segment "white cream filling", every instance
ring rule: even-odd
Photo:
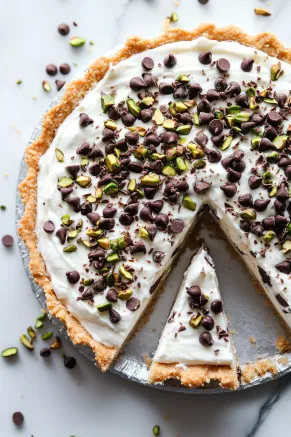
[[[266,291],[282,317],[291,326],[291,314],[284,314],[274,295],[280,292],[287,302],[291,304],[291,287],[287,285],[290,278],[278,272],[273,265],[284,260],[280,247],[272,243],[265,259],[258,253],[265,247],[258,237],[250,234],[248,240],[239,228],[239,220],[225,212],[224,205],[226,201],[238,212],[237,195],[249,193],[248,180],[259,154],[251,150],[249,141],[241,142],[239,148],[245,152],[244,160],[247,166],[238,185],[238,191],[234,199],[228,200],[219,187],[227,181],[227,174],[221,163],[211,164],[193,174],[188,174],[189,195],[198,205],[195,213],[179,205],[164,204],[163,213],[171,212],[173,218],[179,218],[185,222],[185,231],[174,238],[163,232],[158,232],[153,243],[145,240],[147,249],[163,250],[166,254],[161,266],[153,262],[151,255],[139,255],[129,256],[126,263],[135,269],[138,278],[131,287],[141,303],[140,308],[135,312],[128,311],[123,300],[113,306],[121,314],[121,321],[113,326],[109,319],[108,312],[100,313],[95,306],[106,302],[104,294],[96,294],[93,307],[86,301],[77,301],[79,284],[75,285],[69,284],[65,276],[66,271],[79,270],[82,278],[91,277],[97,273],[92,269],[87,273],[83,267],[87,261],[88,249],[79,244],[76,252],[67,254],[63,252],[63,248],[55,234],[49,235],[43,231],[44,221],[51,220],[59,228],[63,214],[70,214],[71,218],[78,220],[81,216],[73,211],[61,198],[57,185],[58,178],[66,175],[64,164],[57,161],[55,157],[55,148],[61,149],[65,156],[65,165],[79,163],[81,158],[76,153],[76,149],[85,141],[97,144],[104,150],[105,143],[101,141],[104,122],[107,118],[101,108],[101,92],[109,93],[113,89],[117,90],[115,99],[117,103],[130,96],[136,99],[136,94],[129,87],[129,82],[132,77],[139,76],[144,72],[140,61],[146,56],[150,56],[156,64],[151,73],[162,81],[172,82],[180,73],[190,74],[191,82],[198,82],[202,87],[204,92],[214,87],[214,80],[219,75],[215,67],[203,66],[197,61],[199,53],[211,50],[214,60],[225,57],[230,61],[231,67],[227,81],[256,81],[260,75],[259,88],[268,88],[270,81],[270,67],[277,61],[263,53],[236,43],[211,41],[205,38],[200,38],[194,41],[176,43],[167,45],[135,55],[111,68],[105,76],[66,119],[59,128],[50,147],[40,160],[39,165],[36,231],[40,250],[57,297],[63,302],[73,316],[85,327],[95,340],[110,346],[121,346],[131,331],[150,300],[149,288],[171,263],[171,256],[175,249],[182,241],[189,227],[194,221],[198,210],[203,203],[209,202],[219,218],[221,224],[237,247],[245,253],[254,274],[258,276],[256,261],[271,277],[272,289],[265,287]],[[120,214],[119,201],[126,203],[128,197],[120,193],[116,198],[107,197],[118,210],[115,219],[116,224],[113,232],[107,234],[113,239],[121,235],[126,229],[117,221]],[[278,82],[274,83],[276,91],[288,94],[290,89],[291,66],[282,62],[285,73]],[[212,187],[205,196],[199,196],[194,193],[193,182],[202,178],[212,183]],[[251,73],[243,73],[239,65],[244,58],[255,58],[254,67]],[[79,127],[79,115],[83,111],[94,120],[94,124],[85,128]],[[163,60],[170,52],[177,57],[177,64],[172,70],[164,67]],[[94,192],[93,188],[84,189],[76,187],[73,194],[82,197],[85,193]],[[266,190],[260,188],[251,191],[255,199],[261,196],[266,197]],[[140,240],[135,233],[138,224],[134,222],[129,229],[134,241]],[[159,95],[159,105],[168,103],[173,97]],[[270,205],[267,212],[257,214],[259,220],[268,215],[275,214]],[[191,133],[187,137],[188,142],[194,139],[199,127],[193,126]],[[274,181],[278,183],[285,177],[281,170],[274,176]],[[120,139],[128,131],[119,120],[117,124],[121,131]],[[84,222],[84,230],[81,236],[85,237],[85,228],[91,226],[83,216]],[[233,151],[231,147],[223,153],[223,158],[229,156]],[[256,260],[249,255],[250,250],[258,252]],[[101,213],[106,204],[99,204],[97,212]],[[162,191],[159,191],[154,200],[162,198]],[[259,75],[256,69],[257,64],[262,67]],[[179,354],[179,345],[175,350],[170,352]],[[140,174],[135,174],[130,177],[140,178]],[[224,106],[224,102],[218,101],[218,106]],[[97,180],[93,178],[93,184],[96,188]],[[214,148],[209,140],[207,147]],[[137,121],[135,125],[143,125],[141,121]],[[145,125],[148,128],[152,126],[151,122]],[[211,137],[206,127],[205,132]],[[145,224],[140,220],[140,225]]]

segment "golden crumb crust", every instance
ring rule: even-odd
[[[73,343],[88,345],[95,354],[97,364],[103,371],[107,370],[119,352],[118,348],[106,346],[96,341],[92,337],[70,313],[57,297],[54,291],[43,260],[38,248],[36,232],[35,232],[37,208],[37,181],[40,157],[45,153],[54,139],[57,129],[95,84],[102,79],[109,68],[111,63],[116,64],[121,61],[128,58],[134,54],[170,43],[193,40],[201,36],[220,41],[235,41],[244,45],[256,48],[291,64],[291,50],[286,47],[272,34],[266,32],[251,36],[234,26],[230,26],[219,28],[212,24],[204,24],[193,30],[172,29],[153,39],[145,39],[134,36],[128,39],[123,47],[112,56],[102,57],[92,63],[83,77],[75,80],[66,85],[65,92],[60,102],[47,112],[43,118],[42,131],[38,139],[26,148],[25,160],[28,165],[27,177],[19,185],[19,189],[25,210],[18,229],[20,236],[29,249],[30,255],[30,271],[36,283],[44,289],[48,309],[51,315],[59,319],[66,325],[68,333]],[[208,379],[212,374],[217,376],[220,370],[210,367],[206,372],[204,378]]]
[[[149,382],[154,384],[163,383],[169,379],[176,379],[180,381],[183,386],[191,388],[203,387],[204,385],[208,384],[212,381],[217,381],[222,388],[235,389],[238,387],[238,380],[236,370],[230,366],[214,365],[191,365],[183,367],[177,367],[176,363],[171,364],[157,363],[153,363],[150,370]]]
[[[264,359],[257,361],[257,362],[245,365],[242,369],[242,378],[244,382],[248,383],[252,381],[256,377],[265,375],[266,373],[270,373],[274,375],[278,373],[278,370],[275,362],[271,359]]]

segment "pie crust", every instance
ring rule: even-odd
[[[94,351],[96,362],[102,371],[106,371],[120,352],[119,348],[106,346],[94,340],[84,327],[73,317],[65,306],[57,298],[46,270],[45,264],[38,249],[36,232],[35,232],[37,208],[37,190],[38,164],[41,156],[46,152],[55,136],[57,129],[95,84],[102,79],[109,68],[111,63],[115,64],[145,50],[155,48],[170,43],[193,40],[201,36],[220,41],[235,41],[246,46],[256,48],[281,60],[291,63],[291,50],[283,45],[275,35],[266,32],[251,36],[234,26],[218,28],[213,24],[202,24],[195,30],[172,29],[153,39],[145,39],[135,36],[128,39],[123,48],[111,56],[99,58],[91,64],[84,76],[71,82],[67,85],[62,100],[45,114],[42,124],[42,132],[37,140],[26,148],[25,160],[28,165],[27,177],[19,184],[19,189],[25,210],[18,229],[20,236],[27,246],[30,253],[29,269],[36,283],[44,290],[48,309],[51,315],[59,319],[66,325],[68,333],[73,343],[87,345]],[[187,371],[176,368],[172,365],[156,365],[154,369],[158,379],[164,380],[170,377],[178,377],[187,386],[199,386],[212,379],[219,379],[223,387],[234,387],[234,382],[228,370],[219,366],[191,366]]]

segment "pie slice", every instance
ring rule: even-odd
[[[133,36],[116,55],[101,58],[92,64],[84,76],[67,85],[61,101],[44,116],[42,135],[26,150],[27,176],[20,186],[25,212],[18,231],[30,250],[30,270],[36,282],[44,289],[48,308],[51,314],[63,321],[73,342],[90,346],[96,355],[96,362],[103,371],[107,370],[136,329],[173,262],[176,254],[205,204],[210,206],[222,227],[287,324],[291,325],[291,289],[289,285],[291,268],[289,179],[291,175],[290,141],[289,136],[290,101],[291,54],[274,36],[267,34],[250,37],[234,27],[218,29],[211,25],[204,25],[193,31],[172,30],[155,39],[145,40]]]
[[[185,273],[183,281],[164,329],[154,356],[149,375],[149,383],[162,383],[169,379],[175,378],[180,380],[182,384],[188,387],[200,387],[214,380],[218,381],[222,387],[234,389],[238,386],[238,382],[232,343],[229,335],[227,319],[225,315],[214,264],[206,248],[202,246],[198,252],[193,258],[188,269]]]

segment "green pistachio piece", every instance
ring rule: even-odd
[[[87,176],[78,176],[76,179],[76,183],[83,188],[88,187],[91,183],[91,177]]]
[[[269,181],[272,179],[272,175],[270,171],[267,171],[262,174],[262,178],[264,182]]]
[[[188,108],[186,104],[184,102],[180,101],[181,102],[176,102],[174,105],[175,110],[180,113],[184,112],[188,110]]]
[[[232,105],[228,107],[227,108],[226,110],[228,114],[235,114],[240,113],[242,108],[240,107],[242,106],[236,105]]]
[[[56,337],[53,341],[50,346],[50,349],[56,350],[61,348],[62,347],[62,343],[60,337],[56,336]]]
[[[120,237],[117,240],[117,246],[119,250],[121,250],[127,247],[128,246],[128,242],[126,240],[124,236]]]
[[[189,325],[194,329],[198,329],[199,325],[200,325],[203,318],[203,315],[199,313],[196,314],[190,317]]]
[[[110,172],[116,172],[117,168],[118,170],[120,166],[120,164],[118,160],[114,154],[108,154],[105,159],[105,163]]]
[[[157,425],[155,426],[154,426],[152,431],[153,431],[154,436],[157,437],[160,435],[160,427],[161,426]]]
[[[183,125],[179,126],[176,130],[176,132],[182,135],[188,135],[190,132],[192,128],[192,125]]]
[[[42,85],[43,89],[45,92],[49,92],[51,91],[51,87],[48,81],[44,80],[43,82],[42,80]]]
[[[71,253],[77,251],[77,247],[74,245],[69,245],[63,248],[63,252],[67,253]]]
[[[1,356],[4,358],[8,358],[14,356],[18,354],[18,348],[14,347],[9,347],[11,348],[7,348],[2,351]]]
[[[83,280],[83,285],[85,286],[89,286],[93,284],[94,280],[93,278],[87,278]]]
[[[86,197],[86,201],[90,203],[96,203],[97,199],[95,196],[91,195],[90,195]]]
[[[154,98],[149,96],[150,97],[146,97],[141,100],[140,105],[142,107],[148,107],[152,106],[154,102]]]
[[[91,248],[92,246],[91,242],[89,240],[81,239],[80,238],[80,242],[87,248]],[[79,240],[76,241],[79,242]]]
[[[121,155],[121,153],[120,149],[116,148],[114,148],[114,152],[118,159]]]
[[[191,152],[194,159],[199,159],[204,157],[205,155],[205,153],[203,149],[200,145],[192,143],[189,143],[187,146],[187,147]]]
[[[162,113],[159,109],[156,109],[153,116],[152,117],[152,121],[156,123],[156,125],[162,125],[164,122],[164,117]]]
[[[196,204],[189,196],[185,195],[183,198],[183,204],[185,208],[191,210],[191,211],[195,211],[196,209]]]
[[[195,161],[193,166],[194,166],[195,169],[200,169],[205,167],[206,165],[206,161],[202,159],[198,159],[200,160]]]
[[[275,197],[277,193],[277,189],[276,185],[273,185],[270,191],[269,192],[269,197],[273,198],[274,197]]]
[[[256,101],[255,97],[250,97],[249,103],[249,107],[251,110],[255,110],[259,109],[259,106],[257,102]]]
[[[89,163],[89,159],[88,158],[84,158],[84,156],[81,160],[80,164],[82,167],[86,167]]]
[[[122,266],[124,265],[120,266],[119,271],[120,275],[126,279],[130,281],[133,279],[133,276],[130,271],[126,270],[124,266]]]
[[[27,329],[27,332],[30,338],[33,340],[36,338],[36,334],[34,330],[30,325]]]
[[[127,300],[132,296],[133,292],[131,289],[127,289],[123,291],[121,291],[117,294],[119,295],[117,295],[118,299],[125,301]]]
[[[281,70],[281,62],[276,63],[278,64],[273,64],[270,70],[271,76],[271,80],[273,81],[277,81],[283,73],[283,70]]]
[[[173,147],[166,150],[166,159],[169,161],[174,160],[176,158],[177,154],[177,148],[175,147]]]
[[[162,170],[162,173],[166,176],[171,177],[169,176],[174,176],[176,175],[176,171],[174,167],[172,165],[168,164],[164,166]]]
[[[287,226],[286,231],[287,229],[287,234],[290,235],[291,235],[291,224],[290,222]]]
[[[134,192],[136,188],[136,179],[133,179],[129,181],[127,188],[130,193]]]
[[[183,102],[185,106],[189,109],[194,107],[198,105],[197,104],[195,100],[184,100]]]
[[[182,145],[186,144],[187,142],[187,138],[183,137],[182,136],[179,140],[179,144]]]
[[[43,322],[41,320],[37,320],[35,326],[36,329],[39,329],[43,327]]]
[[[117,125],[115,121],[111,120],[108,120],[104,122],[104,126],[109,129],[113,131],[115,131],[117,129]]]
[[[119,274],[117,273],[109,273],[106,277],[106,282],[108,286],[112,286],[117,285],[121,283],[121,279]]]
[[[170,17],[170,21],[174,23],[176,23],[178,20],[178,14],[175,12],[173,12]]]
[[[95,196],[97,200],[98,199],[102,198],[103,194],[103,190],[102,187],[97,187],[95,192]]]
[[[265,98],[264,101],[265,103],[273,105],[277,105],[278,103],[276,99],[272,98]]]
[[[135,158],[141,160],[142,160],[147,156],[149,151],[148,150],[145,146],[140,145],[136,150],[135,148],[134,154],[133,152]]]
[[[255,97],[256,95],[256,91],[254,87],[251,87],[247,88],[245,92],[246,92],[246,94],[250,97]]]
[[[69,239],[73,239],[77,237],[78,235],[78,231],[76,230],[70,230],[67,235],[68,240]]]
[[[140,113],[140,109],[133,99],[131,98],[130,98],[126,100],[127,106],[132,115],[135,115],[133,116],[138,117],[139,113]]]
[[[193,115],[193,121],[195,125],[200,125],[200,122],[199,115],[196,111]]]
[[[256,211],[254,209],[249,208],[245,209],[241,214],[241,217],[246,220],[255,220],[257,216]]]
[[[291,251],[291,240],[287,240],[283,243],[282,248],[282,252],[285,254]]]
[[[267,90],[264,90],[259,93],[260,97],[264,99],[265,98],[267,98],[269,94],[269,90],[265,89]]]
[[[34,348],[33,344],[31,342],[24,333],[20,336],[20,340],[23,345],[28,349],[32,351]]]
[[[226,118],[226,122],[229,128],[233,128],[235,125],[235,117],[232,115],[227,115]]]
[[[159,185],[160,181],[160,177],[156,173],[152,173],[147,175],[146,175],[141,178],[141,185],[144,186],[151,187],[155,187]]]
[[[101,96],[101,104],[103,112],[106,113],[110,107],[114,105],[115,103],[115,99],[112,95],[108,94],[109,95],[103,94]]]
[[[251,114],[247,112],[241,112],[237,114],[235,114],[234,118],[235,116],[235,121],[239,123],[241,123],[249,121],[249,120],[251,116]]]
[[[165,120],[163,124],[163,128],[169,131],[174,131],[175,129],[176,124],[175,120],[171,119],[166,119],[168,120]]]
[[[81,37],[75,36],[76,37],[72,37],[69,42],[72,47],[79,47],[83,46],[86,42],[86,40],[85,39]]]
[[[149,239],[149,235],[147,230],[145,229],[147,228],[142,227],[144,228],[140,228],[139,231],[139,236],[142,238]]]
[[[156,153],[152,153],[150,156],[151,159],[155,161],[156,160],[161,159],[162,161],[165,157],[165,155],[164,154]]]
[[[224,141],[222,145],[221,150],[225,151],[224,150],[228,149],[232,142],[233,138],[232,136],[228,136]]]
[[[128,128],[130,131],[138,133],[139,136],[144,137],[147,131],[144,127],[140,126],[134,126],[133,128],[133,126]]]
[[[40,321],[44,321],[46,318],[46,313],[44,312],[39,316],[38,315],[37,320]]]
[[[272,231],[270,230],[266,232],[263,237],[264,241],[268,243],[272,241],[276,234]]]
[[[108,302],[107,302],[103,304],[101,304],[96,306],[96,309],[100,312],[104,312],[109,310],[110,308],[111,310],[112,304]]]
[[[70,225],[73,221],[70,219],[70,215],[68,214],[64,214],[66,215],[63,215],[61,219],[63,224],[66,226]]]
[[[259,147],[261,139],[260,137],[254,137],[254,139],[253,137],[251,141],[252,147],[253,149],[257,149]]]
[[[185,82],[184,83],[190,82],[190,80],[189,76],[184,74],[180,74],[176,79],[177,82],[183,82],[181,83]]]
[[[119,261],[120,259],[118,253],[113,253],[109,255],[108,255],[106,259],[107,262],[110,263],[115,263]]]
[[[70,186],[74,183],[73,179],[72,179],[69,177],[63,176],[65,177],[61,177],[58,182],[58,186],[61,188],[66,188]]]
[[[214,113],[214,117],[215,119],[219,119],[222,120],[224,116],[224,115],[223,111],[219,109],[215,109],[213,113]]]
[[[104,193],[109,195],[116,194],[118,191],[118,187],[115,183],[111,182],[107,184],[104,188]]]
[[[266,156],[267,161],[270,162],[277,162],[279,158],[279,156],[278,152],[274,151],[270,153]]]
[[[183,172],[187,170],[187,166],[185,160],[183,158],[179,157],[177,157],[176,159],[176,163],[177,169],[180,171],[178,172]]]
[[[44,341],[49,339],[52,338],[53,334],[54,333],[50,331],[48,332],[47,332],[43,334],[42,335],[41,337]]]
[[[55,151],[55,155],[58,161],[60,162],[64,162],[64,155],[62,151],[60,149],[56,148]]]
[[[285,148],[288,138],[288,136],[286,135],[279,135],[281,136],[277,136],[272,142],[275,147],[277,150],[281,150]]]
[[[83,220],[82,219],[78,220],[78,221],[76,225],[76,229],[79,233],[82,229],[83,227]]]
[[[135,192],[138,194],[138,198],[142,199],[143,197],[144,199],[144,194],[140,189],[136,188]]]
[[[106,250],[108,250],[110,247],[110,242],[109,238],[104,237],[97,240],[99,246]]]
[[[94,228],[93,228],[86,230],[86,234],[91,238],[101,238],[99,237],[103,234],[103,230]]]

